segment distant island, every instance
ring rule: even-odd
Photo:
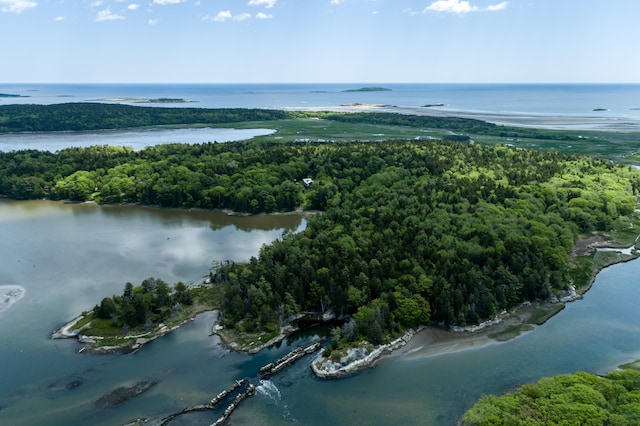
[[[120,97],[112,97],[110,98],[103,98],[95,100],[101,102],[120,102],[143,103],[190,103],[194,101],[182,98],[142,98]]]
[[[380,87],[361,87],[363,88],[351,89],[343,90],[343,92],[370,92],[387,91],[391,91],[391,89]]]
[[[427,108],[432,107],[441,107],[446,105],[443,103],[432,103],[430,104],[426,104],[421,107]]]
[[[16,98],[27,97],[29,96],[25,96],[18,94],[12,94],[0,93],[0,98]]]
[[[153,99],[149,99],[139,102],[146,103],[190,103],[194,101],[182,98],[155,98]]]

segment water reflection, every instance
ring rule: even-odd
[[[247,140],[257,136],[262,136],[275,133],[270,129],[201,128],[162,129],[154,128],[153,129],[129,130],[116,130],[89,132],[45,132],[0,134],[0,150],[5,152],[29,149],[54,152],[71,147],[87,147],[99,145],[124,146],[139,150],[149,146],[173,143],[193,144],[211,142],[225,142]]]

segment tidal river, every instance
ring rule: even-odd
[[[375,368],[353,378],[324,382],[311,376],[309,357],[264,383],[255,376],[257,368],[310,339],[310,334],[300,335],[255,355],[231,353],[220,347],[218,338],[209,336],[215,313],[204,313],[184,328],[150,343],[135,355],[94,356],[76,353],[80,346],[76,341],[48,339],[54,329],[107,296],[120,293],[127,280],[137,285],[146,277],[155,276],[171,283],[200,281],[214,259],[244,261],[257,254],[260,246],[279,237],[283,231],[302,231],[306,221],[297,215],[277,216],[231,217],[219,212],[167,210],[139,207],[0,200],[0,296],[15,303],[3,303],[0,313],[0,425],[121,425],[140,417],[156,420],[188,406],[204,403],[237,379],[247,378],[258,385],[257,395],[244,402],[231,418],[234,425],[318,425],[419,424],[452,425],[475,400],[485,393],[500,393],[545,376],[582,370],[602,374],[625,362],[640,358],[640,261],[617,265],[603,271],[583,300],[569,304],[567,308],[540,328],[511,341],[448,354],[422,356],[418,345],[412,352],[386,359]],[[142,381],[158,381],[149,391],[117,407],[106,408],[95,401],[112,390]],[[220,411],[184,415],[170,424],[178,425],[206,425],[216,421]]]

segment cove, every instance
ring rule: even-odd
[[[141,417],[155,421],[183,408],[204,402],[242,377],[257,383],[257,393],[233,414],[231,420],[235,425],[416,424],[452,425],[484,393],[501,393],[545,376],[578,371],[604,373],[625,362],[640,358],[640,296],[636,277],[640,274],[638,260],[603,269],[584,299],[572,303],[545,324],[514,340],[449,354],[422,356],[420,350],[398,354],[380,362],[376,368],[347,379],[332,381],[315,380],[309,367],[312,358],[306,358],[269,380],[259,381],[256,370],[312,338],[320,329],[294,335],[274,347],[252,355],[228,352],[210,332],[216,313],[201,313],[192,323],[149,344],[133,356],[112,355],[90,356],[76,353],[80,346],[73,340],[49,340],[50,332],[106,296],[120,293],[127,280],[135,284],[152,275],[171,283],[181,280],[187,283],[200,281],[214,259],[244,261],[257,254],[260,246],[277,238],[285,231],[300,231],[306,225],[303,218],[295,215],[236,217],[221,212],[166,210],[134,206],[103,206],[36,201],[0,201],[0,286],[23,287],[25,295],[0,313],[0,424],[58,425],[73,424],[120,425]],[[95,403],[114,389],[144,381],[157,382],[149,391],[118,406],[105,408]],[[186,414],[171,425],[213,424],[220,412]]]

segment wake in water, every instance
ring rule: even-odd
[[[13,304],[17,302],[25,296],[26,290],[25,288],[20,286],[14,285],[5,285],[0,287],[0,312],[1,312],[9,308]]]
[[[283,399],[279,389],[271,380],[260,380],[260,385],[256,387],[257,393],[266,397],[274,402],[276,406],[282,407],[283,411],[283,418],[294,423],[298,423],[292,416],[288,408],[287,404],[283,402]]]

